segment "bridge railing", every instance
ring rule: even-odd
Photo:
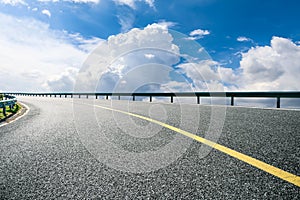
[[[276,108],[280,108],[281,105],[280,100],[283,98],[300,98],[300,92],[296,91],[283,91],[279,92],[191,92],[169,93],[88,93],[84,92],[76,93],[19,93],[21,92],[13,93],[6,93],[6,95],[14,95],[29,96],[52,97],[58,97],[62,98],[63,97],[67,98],[68,96],[72,98],[76,95],[79,99],[83,97],[89,98],[89,96],[95,96],[96,99],[101,96],[103,96],[107,99],[112,96],[116,97],[120,100],[124,96],[128,97],[132,97],[133,101],[135,101],[136,97],[149,97],[152,103],[152,97],[169,97],[172,104],[175,97],[195,97],[197,104],[200,104],[200,97],[225,97],[230,98],[230,105],[234,107],[235,98],[276,98]]]
[[[11,110],[13,108],[17,101],[17,98],[15,96],[11,96],[11,95],[6,94],[2,96],[4,97],[3,99],[5,100],[1,100],[0,103],[0,108],[4,109],[3,110],[3,115],[6,116],[6,106],[9,106]]]

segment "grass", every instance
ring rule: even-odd
[[[16,113],[21,109],[21,105],[17,103],[12,110],[8,107],[10,106],[6,106],[6,116],[4,116],[3,111],[2,107],[1,109],[0,107],[0,120],[4,119]]]

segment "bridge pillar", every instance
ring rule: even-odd
[[[150,96],[150,102],[152,102],[152,96]]]
[[[280,97],[277,97],[277,108],[280,108]]]
[[[173,103],[173,96],[171,96],[171,103]]]
[[[133,101],[135,101],[135,96],[133,94]]]
[[[234,96],[231,96],[231,106],[234,106]]]
[[[200,96],[197,96],[197,104],[200,104]]]

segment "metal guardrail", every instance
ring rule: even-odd
[[[105,96],[107,100],[109,96],[117,96],[120,101],[122,96],[132,97],[133,101],[135,101],[135,97],[150,97],[150,102],[152,102],[152,97],[170,97],[172,104],[174,97],[196,97],[197,101],[197,104],[200,104],[200,97],[230,97],[231,101],[231,106],[234,106],[234,102],[235,98],[276,98],[277,102],[275,107],[280,108],[280,102],[281,98],[300,98],[300,92],[296,91],[284,91],[280,92],[192,92],[170,93],[88,93],[84,92],[80,93],[22,93],[18,92],[10,93],[4,93],[10,95],[33,96],[48,97],[63,97],[67,98],[69,95],[72,99],[74,95],[80,98],[85,95],[87,99],[90,96],[95,96],[96,100],[100,96]]]
[[[15,105],[17,101],[16,97],[14,96],[10,96],[12,95],[5,94],[4,96],[5,100],[1,100],[0,103],[0,108],[4,109],[3,110],[3,115],[6,116],[6,106],[9,106],[11,110],[12,110]]]

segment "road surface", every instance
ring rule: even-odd
[[[215,149],[210,149],[208,154],[203,144],[166,128],[145,120],[102,108],[111,106],[111,100],[77,99],[73,101],[72,99],[39,97],[19,97],[30,109],[27,115],[16,121],[0,128],[0,199],[300,199],[300,188],[295,185]],[[296,111],[227,107],[225,121],[221,134],[215,137],[217,143],[254,158],[295,175],[300,176],[300,112]],[[205,132],[209,129],[212,110],[210,106],[164,104],[139,102],[114,101],[113,106],[118,109],[155,119],[205,138]],[[114,149],[113,144],[124,151]],[[102,140],[104,136],[108,140]]]

